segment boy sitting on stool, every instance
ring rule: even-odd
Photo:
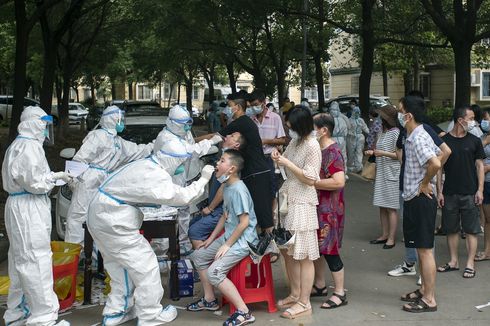
[[[225,326],[234,325],[244,325],[255,322],[255,320],[240,295],[235,286],[227,277],[228,272],[245,257],[249,255],[249,251],[247,241],[256,244],[259,240],[255,229],[257,222],[250,193],[245,185],[240,179],[239,175],[244,163],[243,156],[236,150],[226,150],[217,164],[216,173],[217,180],[225,184],[223,193],[224,203],[224,212],[214,230],[207,240],[201,245],[199,249],[194,251],[190,257],[199,273],[204,292],[204,297],[197,301],[188,305],[186,310],[193,311],[209,310],[214,311],[221,309],[214,293],[213,286],[217,287],[237,309],[236,313],[229,317],[224,324]],[[225,233],[217,238],[224,227]]]

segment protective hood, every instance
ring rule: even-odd
[[[352,116],[357,119],[358,118],[359,118],[361,113],[360,108],[356,106],[356,107],[353,108],[352,112]]]
[[[330,113],[334,118],[339,117],[340,113],[340,110],[338,102],[334,101],[333,101],[330,106]]]
[[[18,133],[23,136],[38,139],[41,143],[45,140],[45,136],[44,132],[48,123],[42,120],[42,118],[47,116],[46,112],[39,107],[35,106],[29,106],[24,109],[21,115],[20,120],[21,121],[18,126]]]
[[[169,117],[167,123],[167,128],[173,133],[181,137],[185,137],[187,133],[192,125],[193,121],[189,114],[188,110],[179,105],[176,105],[170,109],[169,113]]]
[[[110,133],[114,135],[116,135],[117,134],[116,129],[116,124],[121,121],[124,116],[124,111],[123,111],[118,107],[113,105],[108,107],[104,110],[99,123],[100,126],[105,129]]]
[[[166,171],[170,176],[174,175],[177,168],[189,159],[191,158],[192,154],[188,152],[184,141],[176,139],[172,139],[164,142],[155,142],[155,145],[153,149],[153,155],[157,161]]]

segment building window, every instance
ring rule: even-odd
[[[482,75],[482,81],[483,79],[482,88],[482,96],[485,97],[490,97],[490,72],[483,72]]]
[[[138,94],[137,99],[140,100],[151,100],[152,98],[151,93],[151,89],[146,85],[138,85]]]
[[[201,88],[197,86],[193,86],[192,93],[192,100],[198,100],[199,98],[199,93]]]
[[[318,101],[318,92],[316,87],[306,87],[305,90],[305,97],[310,101]]]
[[[351,77],[351,94],[358,94],[359,92],[359,75],[358,75]]]
[[[419,89],[423,94],[425,99],[430,99],[430,95],[431,90],[430,83],[431,83],[430,74],[428,73],[421,73],[419,77]]]

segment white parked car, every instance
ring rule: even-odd
[[[87,108],[85,108],[82,104],[78,103],[74,102],[76,103],[69,103],[69,123],[72,124],[80,124],[82,121],[86,119],[89,112]],[[59,120],[58,106],[57,105],[53,105],[51,110],[51,114],[56,122]]]
[[[12,114],[13,98],[13,96],[9,95],[0,95],[0,121],[10,119]],[[36,100],[29,98],[25,97],[24,99],[24,103],[23,104],[24,108],[28,106],[39,106],[40,103]]]
[[[138,115],[126,114],[125,123],[125,130],[119,135],[125,139],[141,144],[149,143],[156,138],[158,134],[166,124],[168,117],[163,115],[162,109],[159,114],[151,115]],[[71,199],[72,193],[68,185],[63,185],[55,196],[56,204],[56,228],[57,234],[60,239],[64,239],[66,224],[66,218]],[[196,180],[200,178],[200,173],[205,164],[210,160],[210,157],[218,152],[218,148],[213,146],[208,155],[200,159],[200,163],[196,166],[191,165],[191,170],[188,175],[188,183]],[[191,214],[199,213],[201,207],[200,203],[208,199],[208,193],[207,188],[203,195],[191,205]],[[71,159],[75,153],[75,150],[64,149],[59,155],[65,159]]]

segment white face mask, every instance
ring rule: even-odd
[[[398,111],[397,116],[398,120],[400,124],[404,129],[405,127],[407,122],[405,121],[404,117],[405,115],[403,113],[399,112]]]
[[[289,135],[292,140],[296,140],[300,138],[298,133],[291,129],[289,129]]]
[[[466,124],[462,123],[460,123],[463,128],[465,132],[468,132],[473,129],[476,125],[476,121],[472,120],[473,121],[467,121]]]

